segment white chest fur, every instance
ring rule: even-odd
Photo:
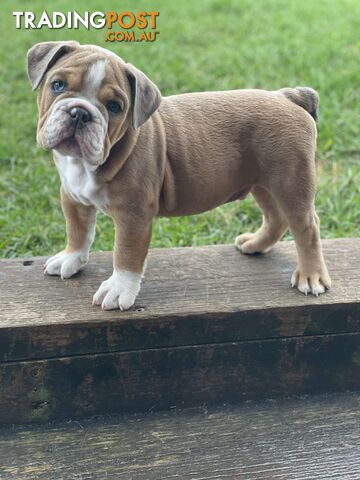
[[[65,191],[76,201],[88,206],[92,205],[96,207],[100,210],[106,213],[107,197],[106,187],[97,183],[94,175],[89,168],[85,165],[83,160],[74,158],[69,156],[56,156],[55,163],[60,175],[62,185]]]

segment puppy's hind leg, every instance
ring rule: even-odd
[[[235,245],[241,252],[246,254],[263,253],[268,252],[276,242],[282,238],[288,228],[288,224],[286,219],[277,202],[268,190],[259,186],[256,186],[251,190],[258,204],[263,211],[263,225],[254,233],[245,233],[238,236],[235,241]]]
[[[303,163],[303,177],[301,174],[290,183],[283,183],[281,188],[276,190],[276,197],[288,221],[289,226],[294,238],[298,255],[298,264],[291,278],[291,285],[306,295],[311,293],[317,296],[322,293],[331,286],[331,281],[323,256],[320,235],[320,222],[315,210],[314,204],[315,190],[315,174],[306,173],[306,164]]]

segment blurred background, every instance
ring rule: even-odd
[[[93,43],[110,49],[145,72],[159,87],[164,96],[183,92],[243,88],[277,89],[287,86],[311,86],[320,93],[320,115],[317,157],[318,187],[316,206],[321,219],[322,237],[359,236],[360,229],[360,2],[356,0],[327,1],[245,0],[137,0],[111,3],[91,0],[42,2],[31,0],[20,2],[3,0],[0,48],[0,256],[48,255],[62,249],[65,243],[65,232],[59,197],[59,179],[50,153],[37,147],[35,138],[37,118],[36,97],[27,79],[25,59],[27,50],[36,42],[51,40],[73,39],[85,43]],[[17,30],[12,12],[25,10],[37,12],[70,11],[74,9],[81,14],[85,11],[160,11],[156,29],[161,32],[155,43],[105,43],[105,30],[66,30]],[[256,230],[261,225],[261,213],[253,199],[229,204],[207,213],[193,217],[156,219],[151,247],[199,245],[218,243],[231,243],[239,233]],[[113,243],[112,220],[99,213],[96,239],[93,249],[110,250]]]

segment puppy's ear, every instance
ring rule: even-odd
[[[154,83],[142,72],[136,68],[131,64],[127,63],[126,68],[127,74],[131,89],[132,103],[132,119],[133,127],[136,129],[145,123],[158,108],[161,102],[161,93]]]
[[[64,55],[74,50],[80,44],[74,41],[62,42],[58,42],[43,42],[35,45],[27,52],[27,62],[28,76],[32,85],[34,91],[40,84],[48,70]]]

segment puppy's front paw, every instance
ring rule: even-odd
[[[71,277],[86,265],[88,259],[88,255],[84,255],[81,251],[69,253],[65,251],[62,251],[47,260],[44,266],[44,274],[61,276],[62,279],[66,279]]]
[[[137,296],[140,290],[141,278],[141,274],[128,271],[114,271],[112,276],[101,284],[100,287],[93,297],[93,304],[100,305],[103,310],[111,310],[115,309],[126,310],[130,308],[134,303]]]
[[[331,280],[329,275],[326,269],[318,272],[316,271],[307,274],[302,272],[298,267],[294,272],[291,278],[291,287],[297,287],[299,291],[305,294],[311,293],[316,296],[321,294],[331,287]]]

